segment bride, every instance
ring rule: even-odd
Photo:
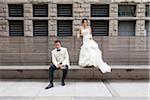
[[[83,45],[81,47],[79,58],[79,66],[83,67],[87,67],[91,66],[98,67],[101,71],[102,73],[111,72],[111,68],[108,64],[103,61],[102,57],[102,53],[99,48],[97,43],[93,40],[92,35],[92,31],[90,26],[88,26],[88,21],[87,19],[83,19],[82,22],[82,26],[80,27],[80,31],[78,32],[81,32],[77,35],[78,37],[83,36]]]

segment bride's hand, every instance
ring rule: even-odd
[[[80,38],[80,34],[77,34],[77,38]]]

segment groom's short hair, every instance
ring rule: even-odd
[[[55,40],[54,43],[58,43],[58,41],[61,45],[61,41],[57,40]]]

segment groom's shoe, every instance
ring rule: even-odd
[[[53,83],[51,83],[44,89],[48,89],[54,87]]]
[[[65,82],[62,82],[61,85],[64,86],[65,86]]]

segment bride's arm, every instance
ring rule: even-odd
[[[93,39],[92,35],[92,31],[91,27],[89,27],[90,33],[90,39]]]
[[[79,39],[81,35],[82,37],[81,29],[80,27],[79,32],[77,35],[77,36]]]

